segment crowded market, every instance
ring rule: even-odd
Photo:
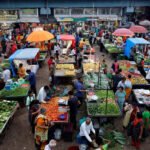
[[[11,127],[18,118],[22,124],[22,133],[30,136],[25,138],[30,139],[29,146],[32,142],[33,147],[23,147],[20,149],[35,150],[121,150],[134,149],[149,150],[148,146],[150,139],[150,47],[150,21],[147,20],[136,23],[128,28],[120,27],[121,20],[112,20],[108,27],[103,19],[88,21],[83,17],[79,22],[77,18],[67,20],[59,18],[56,23],[41,24],[43,23],[30,22],[26,23],[22,22],[9,24],[9,28],[1,29],[0,50],[0,148],[5,149],[5,142],[13,132]]]

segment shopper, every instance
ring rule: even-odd
[[[116,100],[119,106],[121,112],[123,112],[123,107],[125,100],[125,98],[126,94],[123,87],[119,87],[116,93],[115,94]]]
[[[117,58],[112,65],[112,68],[115,73],[117,73],[119,70],[119,64],[117,60]]]
[[[126,96],[126,100],[129,100],[129,97],[131,93],[132,89],[132,85],[131,78],[133,76],[129,75],[128,76],[128,77],[125,82],[125,88]]]
[[[125,84],[126,78],[124,76],[120,82],[119,82],[117,87],[120,88],[118,87],[123,87],[124,91],[125,89]]]
[[[79,102],[78,99],[75,95],[74,97],[74,92],[73,91],[69,91],[68,96],[69,94],[68,106],[69,104],[70,112],[70,121],[73,125],[73,127],[76,131],[77,125],[77,119],[76,121],[77,117],[77,113],[78,105],[80,104],[80,100]]]
[[[143,126],[142,113],[140,112],[138,112],[136,117],[132,123],[132,130],[131,134],[132,142],[132,147],[133,145],[136,149],[137,150],[141,149],[140,148],[141,142],[140,141],[142,137],[143,131]]]
[[[46,145],[44,149],[45,150],[54,150],[57,144],[55,140],[51,139],[53,140],[50,140],[49,144]]]
[[[31,91],[29,91],[28,96],[26,100],[26,106],[29,110],[29,107],[32,101],[35,100],[35,94]]]
[[[46,144],[48,139],[48,120],[46,116],[46,110],[43,108],[41,108],[40,111],[40,113],[37,117],[35,121],[35,143],[38,149],[40,149],[44,147],[45,147]]]
[[[27,77],[27,81],[28,80],[30,84],[30,88],[32,92],[34,92],[35,95],[37,95],[36,86],[36,77],[34,73],[32,72],[30,71],[32,70],[28,70],[26,71],[28,75]]]

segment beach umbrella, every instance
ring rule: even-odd
[[[150,26],[150,21],[149,20],[145,20],[143,21],[142,21],[138,24],[145,26]]]
[[[37,31],[34,31],[30,34],[29,35],[27,38],[27,41],[30,42],[41,42],[50,40],[54,38],[54,35],[47,31],[41,30]]]
[[[116,29],[113,33],[113,35],[118,36],[126,36],[131,37],[135,34],[133,32],[128,29],[124,28],[118,28],[120,29]]]
[[[147,33],[148,32],[146,28],[142,26],[136,25],[132,26],[131,26],[129,30],[130,30],[135,33]]]

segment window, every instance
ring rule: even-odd
[[[69,15],[69,9],[63,8],[65,9],[55,9],[55,15]]]
[[[71,10],[71,14],[74,15],[83,15],[83,10],[85,9],[79,8],[74,8]]]
[[[96,15],[97,13],[97,9],[96,8],[92,9],[94,8],[85,8],[84,11],[85,15]]]
[[[111,14],[114,15],[121,15],[121,8],[111,8]]]
[[[110,8],[98,8],[98,14],[101,15],[109,15],[110,13]]]
[[[24,9],[20,10],[21,15],[20,13],[20,15],[25,16],[31,16],[29,15],[33,16],[37,16],[38,14],[37,9]]]

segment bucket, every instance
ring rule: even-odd
[[[7,90],[11,90],[11,86],[10,85],[6,85],[5,88]]]

